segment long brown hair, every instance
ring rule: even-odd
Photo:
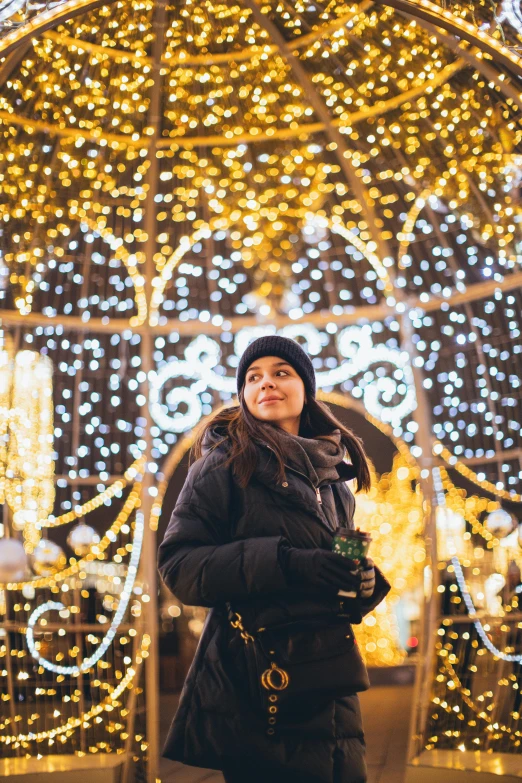
[[[282,482],[285,478],[284,457],[277,435],[277,427],[254,417],[245,404],[242,391],[238,394],[239,405],[222,409],[213,417],[205,423],[198,433],[190,451],[189,463],[203,456],[203,441],[208,430],[217,429],[222,433],[223,439],[228,439],[230,446],[229,455],[224,464],[232,463],[235,477],[239,485],[244,488],[249,482],[257,464],[258,454],[255,442],[265,442],[275,451],[278,463],[277,479]],[[332,430],[339,429],[341,433],[341,442],[345,447],[356,471],[357,491],[370,489],[371,478],[367,459],[361,439],[335,417],[327,405],[310,396],[305,403],[301,415],[299,433],[302,437],[316,437],[330,434]]]

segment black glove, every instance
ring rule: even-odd
[[[361,569],[361,579],[360,596],[363,598],[369,598],[373,595],[376,581],[375,578],[375,572],[374,563],[371,558],[363,558],[360,565]]]
[[[358,590],[361,580],[361,576],[354,561],[339,554],[321,549],[310,549],[288,548],[285,553],[284,569],[288,582],[292,586],[308,586],[327,587],[346,590]]]

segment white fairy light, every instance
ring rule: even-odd
[[[480,620],[474,619],[474,624],[478,634],[489,652],[505,661],[522,663],[522,654],[506,654],[499,650],[490,640]],[[457,557],[453,557],[451,561],[453,565],[460,590],[470,617],[475,618],[477,613],[467,587],[460,562]]]
[[[68,609],[63,603],[55,601],[48,601],[40,605],[30,616],[26,633],[27,645],[32,656],[46,669],[55,673],[76,676],[90,669],[105,653],[111,644],[124,617],[132,592],[137,573],[141,552],[144,527],[144,520],[143,513],[138,510],[136,514],[135,529],[132,550],[125,580],[116,612],[109,628],[95,652],[89,657],[83,660],[79,665],[65,666],[55,664],[40,655],[34,640],[34,627],[39,618],[48,611],[62,611]]]
[[[469,617],[471,618],[479,636],[489,652],[505,661],[514,662],[522,662],[522,654],[506,654],[499,650],[490,640],[481,622],[477,617],[477,613],[467,585],[465,579],[460,561],[457,556],[453,556],[451,560],[454,570],[459,588],[468,612]],[[443,491],[439,468],[435,467],[433,469],[434,487],[436,494],[438,505],[445,507],[446,503],[445,495]]]
[[[497,17],[499,22],[506,20],[516,29],[518,33],[522,34],[522,10],[520,4],[520,0],[503,0],[500,16]]]
[[[0,22],[4,21],[15,15],[16,13],[22,9],[25,4],[26,0],[0,0]]]

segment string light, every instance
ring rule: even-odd
[[[327,371],[316,371],[317,388],[333,387],[366,373],[361,393],[366,409],[370,414],[396,426],[413,411],[416,405],[416,399],[412,373],[408,354],[382,345],[373,345],[372,328],[368,325],[347,327],[340,332],[337,339],[337,348],[341,356],[347,358],[337,368]],[[186,359],[175,359],[165,364],[159,372],[151,374],[150,410],[155,421],[164,430],[180,433],[194,427],[201,417],[203,408],[198,396],[208,388],[230,393],[235,392],[236,382],[235,376],[225,376],[217,372],[221,359],[221,349],[218,342],[204,335],[200,335],[187,345],[184,352]],[[285,327],[277,332],[288,337],[304,336],[309,345],[320,345],[320,333],[312,324]],[[264,334],[274,334],[273,327],[268,326],[254,329],[248,328],[239,330],[235,339],[235,348],[242,352],[251,340]],[[175,386],[165,397],[165,405],[161,400],[161,392],[168,382],[179,378],[188,378],[197,381],[190,386]],[[393,374],[381,375],[377,367],[387,365],[397,368]],[[172,416],[169,409],[178,407],[183,402],[188,410],[183,414],[176,412]],[[369,368],[373,367],[372,382],[368,376]],[[396,397],[400,400],[394,404]]]
[[[27,588],[38,589],[45,587],[54,586],[58,583],[80,573],[86,564],[100,558],[110,545],[116,541],[117,536],[129,518],[132,512],[141,503],[141,483],[136,483],[125,502],[122,509],[110,527],[102,537],[99,543],[95,544],[87,555],[68,567],[47,577],[36,578],[18,582],[0,583],[0,590],[7,590],[11,591],[22,590]]]
[[[475,618],[474,625],[485,647],[494,655],[502,660],[519,663],[522,662],[522,654],[507,654],[501,651],[493,645],[488,636],[481,621]],[[476,611],[467,586],[465,580],[462,568],[460,562],[457,557],[452,557],[451,561],[454,567],[457,581],[469,615],[472,619],[476,617]]]
[[[13,523],[17,530],[23,530],[28,551],[32,551],[40,539],[34,529],[39,515],[51,513],[54,503],[53,422],[52,399],[52,364],[49,358],[29,350],[18,351],[14,356],[12,340],[7,336],[4,349],[0,349],[0,366],[2,374],[0,409],[0,503],[7,502],[13,513]]]
[[[522,495],[512,491],[507,491],[499,488],[492,483],[486,480],[480,480],[475,472],[467,466],[463,464],[446,448],[440,442],[435,441],[433,448],[433,454],[439,456],[453,468],[470,481],[476,484],[486,491],[498,497],[503,498],[512,502],[522,503]]]
[[[390,6],[309,8],[268,5],[266,10],[284,32],[348,147],[344,158],[315,116],[305,91],[263,27],[239,6],[188,5],[169,11],[162,55],[161,136],[157,139],[146,122],[153,80],[151,52],[153,2],[130,2],[68,17],[65,5],[58,31],[31,26],[30,45],[4,86],[0,114],[1,218],[6,242],[0,252],[0,298],[20,315],[45,319],[36,327],[23,323],[20,335],[30,348],[50,356],[64,394],[55,408],[54,444],[69,476],[57,480],[60,491],[72,480],[121,474],[125,449],[138,459],[145,447],[142,385],[146,379],[139,355],[140,328],[148,322],[155,328],[153,359],[157,373],[151,399],[154,470],[163,471],[162,457],[185,442],[183,432],[235,394],[233,373],[239,356],[231,320],[252,314],[290,319],[313,358],[321,393],[362,401],[379,429],[390,433],[412,478],[417,480],[412,366],[423,370],[437,437],[444,461],[496,498],[520,501],[520,472],[514,459],[491,460],[499,449],[508,455],[517,437],[521,298],[515,276],[520,266],[518,188],[522,170],[516,86],[507,78],[521,69],[518,53],[481,28],[488,19],[496,30],[491,8],[465,2],[440,4],[412,1],[411,12],[427,12],[474,43],[460,61],[417,22],[401,17]],[[481,551],[499,557],[500,543],[478,519],[493,501],[460,497],[440,470],[449,508],[462,516],[487,544]],[[75,510],[52,519],[40,512],[40,528],[70,523],[119,494],[144,468],[80,506],[81,493],[72,485],[60,508]],[[80,564],[96,561],[102,550],[49,578],[8,585],[9,589],[68,586],[67,575],[84,580]],[[405,357],[400,347],[401,318],[411,321],[416,355]],[[69,423],[79,412],[82,437],[76,453],[69,453]],[[141,226],[154,198],[158,232],[151,238]],[[357,199],[346,181],[346,161],[360,181],[362,192]],[[70,337],[95,319],[100,339]],[[165,483],[153,498],[151,528],[157,527]],[[340,339],[338,319],[365,323]],[[483,473],[468,472],[463,459],[485,459]],[[397,264],[377,247],[379,243],[400,247]],[[153,277],[145,281],[145,247],[152,257]],[[59,16],[49,8],[41,19],[48,28]],[[490,51],[495,59],[495,79],[487,75]],[[16,32],[0,42],[0,47],[17,44]],[[153,161],[159,174],[152,186],[148,175]],[[78,394],[67,396],[85,368]],[[193,359],[200,375],[187,374]],[[88,279],[81,259],[90,259]],[[313,332],[301,322],[311,317]]]
[[[129,667],[120,682],[115,688],[109,687],[110,692],[106,699],[94,705],[80,716],[71,718],[64,724],[45,731],[22,733],[15,735],[0,735],[0,743],[9,744],[22,743],[32,741],[40,742],[46,739],[53,739],[57,736],[73,731],[78,728],[84,726],[87,721],[106,711],[110,713],[118,703],[118,700],[132,682],[137,672],[137,666]],[[148,635],[144,634],[141,641],[140,650],[135,663],[139,665],[143,658],[147,657],[151,641]]]
[[[34,638],[34,627],[39,618],[48,611],[61,611],[67,609],[63,603],[54,601],[48,601],[40,605],[29,617],[26,635],[28,650],[44,669],[60,674],[67,674],[73,676],[77,676],[91,668],[104,654],[112,643],[125,614],[132,592],[137,573],[142,547],[144,525],[142,512],[138,512],[136,516],[133,543],[127,574],[116,612],[110,625],[95,653],[85,659],[78,665],[65,666],[56,664],[43,657],[37,648]]]
[[[412,489],[412,480],[417,472],[400,454],[395,454],[391,471],[379,477],[371,464],[372,487],[368,493],[358,493],[354,521],[355,525],[369,533],[372,537],[371,556],[385,574],[392,587],[385,600],[357,626],[356,636],[367,665],[378,666],[400,665],[406,657],[404,641],[400,639],[397,613],[400,599],[411,586],[419,583],[426,554],[422,533],[424,526],[423,497],[418,486]],[[391,536],[400,537],[402,548],[393,547],[390,543]]]
[[[123,478],[116,481],[106,489],[80,506],[76,507],[73,511],[63,514],[58,517],[50,517],[46,519],[39,520],[38,526],[42,528],[51,528],[66,524],[85,516],[120,494],[127,484],[143,471],[145,463],[145,457],[138,457],[135,461],[126,471]]]

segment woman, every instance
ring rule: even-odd
[[[240,630],[232,627],[227,604],[242,616],[245,630],[259,626],[259,617],[283,615],[285,619],[318,614],[339,624],[339,615],[349,618],[343,624],[344,632],[380,603],[391,587],[368,557],[359,571],[353,561],[331,551],[334,532],[339,526],[353,528],[354,498],[345,482],[355,477],[358,490],[370,487],[370,474],[361,441],[333,416],[326,405],[315,400],[316,386],[312,361],[296,341],[275,334],[254,340],[243,353],[237,369],[238,405],[221,411],[205,427],[194,444],[196,461],[191,465],[159,551],[159,571],[168,588],[186,605],[211,606],[164,750],[164,756],[190,765],[223,770],[226,783],[363,783],[366,779],[365,744],[357,692],[369,687],[366,674],[348,695],[320,691],[322,678],[333,671],[314,668],[314,697],[296,701],[292,712],[292,681],[288,687],[289,711],[277,721],[277,731],[256,711],[240,656],[243,651]],[[324,642],[324,635],[311,640],[311,649]],[[339,599],[338,591],[352,592],[352,597]],[[343,461],[347,451],[352,464]]]

